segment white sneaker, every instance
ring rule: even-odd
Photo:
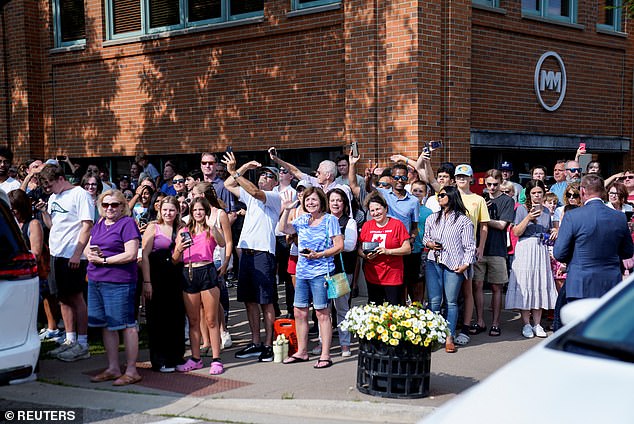
[[[466,334],[462,332],[460,332],[454,341],[455,343],[461,346],[467,345],[470,341],[470,337]]]
[[[48,355],[55,357],[61,353],[73,347],[75,343],[73,343],[68,340],[66,340],[66,341],[56,348],[48,352]]]
[[[530,324],[526,324],[525,326],[524,324],[522,331],[522,335],[527,338],[533,338],[535,334],[534,335],[533,327],[530,326]]]
[[[347,348],[342,347],[341,357],[350,357],[351,355],[351,351],[349,346],[345,347]]]
[[[163,365],[159,370],[159,372],[164,373],[172,373],[176,371],[176,368],[174,367],[169,367],[165,365]]]
[[[227,331],[223,331],[221,334],[221,347],[224,349],[230,348],[233,344],[230,333]]]
[[[57,355],[57,359],[67,362],[73,362],[82,359],[88,359],[90,356],[88,345],[83,345],[76,343],[70,348],[64,351]]]
[[[540,338],[544,338],[548,337],[547,333],[545,331],[542,326],[538,324],[539,325],[534,326],[533,329],[535,336]]]

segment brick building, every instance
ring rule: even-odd
[[[262,152],[272,144],[298,164],[308,166],[342,151],[343,146],[357,140],[365,157],[382,159],[395,152],[416,156],[425,141],[442,138],[444,144],[434,161],[472,162],[481,170],[496,165],[502,160],[513,160],[518,168],[541,162],[551,167],[559,157],[572,157],[580,141],[600,159],[608,172],[631,164],[633,62],[630,41],[620,9],[605,9],[604,5],[619,5],[620,0],[216,0],[12,0],[1,10],[0,99],[0,144],[10,144],[19,159],[65,153],[74,158],[100,158],[111,161],[111,168],[124,169],[135,152],[182,157],[203,151],[223,151],[229,144],[237,152]]]

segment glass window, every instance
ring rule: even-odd
[[[577,0],[522,0],[522,11],[526,14],[573,23],[576,23],[576,8]]]
[[[598,0],[598,28],[611,31],[621,31],[622,27],[622,0]]]
[[[107,23],[109,38],[111,39],[184,28],[191,26],[242,19],[254,16],[262,16],[264,7],[264,0],[106,0],[108,15]]]
[[[55,40],[56,47],[66,46],[85,43],[85,21],[84,0],[55,0],[54,4]]]
[[[292,0],[292,9],[295,10],[302,9],[319,6],[329,4],[341,3],[341,0]]]
[[[474,5],[475,4],[479,4],[491,7],[498,7],[499,5],[499,0],[473,0]]]

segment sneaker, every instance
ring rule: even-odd
[[[184,364],[178,365],[176,367],[176,371],[181,372],[187,372],[197,370],[203,368],[203,363],[202,359],[197,360],[199,361],[194,361],[193,359],[189,358]]]
[[[466,334],[462,332],[461,331],[458,335],[454,340],[455,344],[462,346],[467,345],[470,341],[470,337]]]
[[[167,365],[162,365],[160,369],[159,368],[159,372],[164,373],[172,373],[176,371],[176,369],[175,367],[165,366]]]
[[[272,346],[263,346],[263,349],[261,354],[260,355],[258,360],[261,362],[272,362],[274,357],[273,350]]]
[[[262,344],[258,345],[254,344],[255,343],[250,343],[249,345],[235,353],[235,358],[242,359],[254,357],[259,357],[264,350],[264,346]]]
[[[43,329],[39,334],[39,337],[41,341],[59,339],[63,334],[63,332],[58,329],[52,330],[45,328],[47,329]]]
[[[231,347],[233,344],[230,333],[227,331],[223,331],[221,334],[221,346],[223,349],[227,349]]]
[[[57,359],[67,362],[72,362],[83,359],[88,359],[90,356],[88,345],[83,345],[76,343],[70,348],[64,351],[57,355]]]
[[[48,355],[55,357],[61,353],[73,347],[74,345],[75,344],[69,341],[65,341],[56,348],[48,352]]]
[[[345,346],[347,347],[342,347],[341,357],[350,357],[351,355],[351,351],[349,346]]]
[[[532,328],[530,324],[525,324],[523,327],[522,331],[522,335],[527,338],[533,338],[535,334],[534,335],[533,326]]]
[[[544,338],[548,337],[547,333],[545,331],[542,326],[538,324],[532,328],[535,336],[540,338]]]

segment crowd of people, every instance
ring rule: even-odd
[[[523,186],[513,181],[513,165],[507,161],[484,173],[485,190],[481,195],[471,191],[475,173],[469,164],[442,163],[434,172],[431,160],[434,150],[427,147],[416,159],[397,154],[388,158],[394,165],[381,169],[376,165],[356,172],[363,155],[355,149],[333,161],[324,159],[313,173],[306,173],[279,156],[275,147],[268,150],[269,167],[253,160],[239,165],[233,153],[200,155],[200,168],[184,172],[172,161],[164,162],[162,175],[143,154],[137,155],[128,174],[110,182],[109,169],[91,164],[84,171],[65,156],[45,161],[30,160],[10,172],[14,154],[0,147],[0,188],[9,193],[13,211],[29,246],[38,259],[45,324],[39,338],[60,342],[49,354],[65,362],[88,358],[88,327],[101,328],[108,366],[91,380],[119,385],[134,384],[142,379],[137,370],[139,305],[144,305],[152,369],[161,372],[187,372],[204,368],[203,357],[210,357],[209,374],[224,373],[221,351],[234,343],[228,330],[229,285],[236,281],[237,301],[245,304],[251,341],[235,353],[236,359],[255,358],[263,362],[273,361],[273,323],[281,313],[278,285],[284,285],[287,316],[295,320],[299,348],[284,363],[304,362],[316,354],[315,369],[332,366],[333,329],[337,330],[342,357],[351,356],[351,335],[339,327],[364,276],[369,302],[397,304],[418,303],[447,316],[451,330],[444,349],[451,354],[484,331],[493,338],[502,335],[501,309],[520,311],[523,337],[548,337],[542,314],[552,314],[554,330],[559,328],[558,310],[568,301],[602,295],[634,268],[634,252],[630,227],[634,197],[634,172],[628,171],[602,179],[599,162],[591,162],[584,172],[576,159],[556,161],[553,171],[555,184],[546,187],[547,167],[533,166],[530,180]],[[328,297],[328,277],[342,273],[347,277],[353,291],[333,300]],[[491,284],[492,322],[485,322],[484,283]],[[118,352],[120,332],[125,346],[126,366],[122,373]],[[309,332],[319,333],[319,345],[309,348]],[[66,169],[76,175],[79,186],[70,183]],[[191,355],[185,359],[187,339]]]

